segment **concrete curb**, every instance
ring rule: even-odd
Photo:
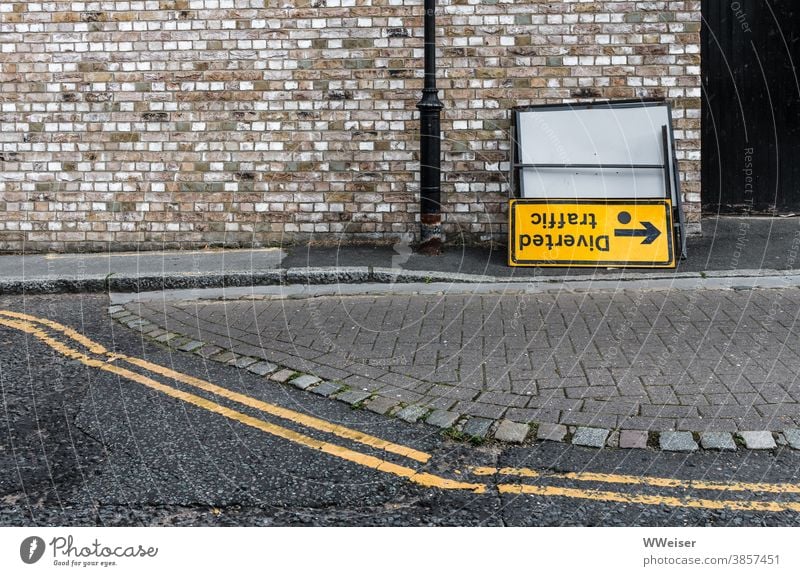
[[[594,449],[656,449],[664,452],[729,451],[741,448],[752,450],[773,450],[784,447],[800,450],[800,430],[792,429],[777,431],[716,432],[617,430],[588,426],[566,426],[549,422],[533,423],[521,423],[502,418],[494,419],[478,417],[401,402],[395,399],[361,390],[350,388],[337,382],[326,381],[312,374],[306,374],[268,362],[261,358],[238,355],[229,350],[168,331],[143,319],[116,302],[107,309],[110,316],[121,325],[138,332],[152,342],[244,370],[273,382],[344,402],[354,407],[397,418],[412,424],[421,423],[438,428],[451,438],[479,444],[492,439],[505,443],[515,443],[554,441]]]
[[[549,280],[523,283],[489,282],[444,282],[438,281],[412,282],[411,276],[403,277],[404,283],[338,283],[328,270],[314,279],[324,281],[317,283],[296,283],[292,284],[275,282],[270,285],[231,284],[223,287],[194,287],[186,289],[163,289],[156,291],[143,290],[138,292],[112,291],[111,296],[112,303],[155,300],[161,301],[255,299],[299,299],[332,296],[345,297],[350,296],[476,294],[513,294],[609,292],[624,290],[745,290],[787,288],[800,286],[800,275],[792,274],[774,276],[740,277],[721,276],[714,278],[704,277],[672,279],[636,279],[611,281],[586,280],[581,277],[566,278],[561,282]]]
[[[11,277],[0,280],[0,295],[30,294],[126,292],[135,293],[159,290],[191,290],[233,287],[291,285],[339,285],[362,284],[396,285],[411,284],[473,284],[559,288],[566,284],[576,290],[617,290],[621,288],[676,289],[723,289],[800,286],[800,272],[793,270],[781,271],[772,269],[696,272],[655,272],[603,271],[596,274],[557,275],[544,275],[525,277],[504,277],[433,271],[421,271],[372,267],[305,267],[268,270],[261,272],[239,272],[222,274],[182,273],[137,276],[93,275],[78,277],[47,277],[31,278]]]
[[[156,276],[96,276],[29,279],[9,278],[0,280],[0,295],[117,292],[134,293],[161,290],[218,288],[228,286],[278,285],[286,283],[284,270],[272,270],[258,273],[211,274],[189,273]]]

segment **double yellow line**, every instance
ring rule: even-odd
[[[482,494],[490,487],[503,494],[532,495],[635,504],[726,510],[772,512],[791,511],[800,513],[800,501],[726,500],[657,494],[631,493],[556,485],[552,483],[580,483],[626,485],[639,487],[738,493],[800,494],[800,485],[785,483],[760,483],[720,482],[585,472],[551,473],[525,468],[499,468],[471,467],[470,474],[478,478],[492,477],[494,482],[465,482],[422,471],[344,446],[316,438],[233,409],[206,398],[163,383],[155,377],[165,378],[310,430],[327,434],[424,465],[431,460],[430,454],[312,416],[259,400],[212,383],[139,358],[112,352],[73,329],[53,321],[18,312],[0,310],[0,325],[29,334],[61,354],[89,366],[138,383],[171,397],[305,447],[375,470],[394,475],[423,486],[445,490],[466,490]],[[507,482],[509,477],[535,479],[538,483]],[[146,371],[148,375],[125,368],[124,364]]]
[[[158,375],[219,396],[265,413],[317,431],[328,433],[348,440],[424,463],[431,459],[429,454],[342,426],[253,398],[142,359],[112,352],[74,330],[59,323],[29,315],[10,311],[0,311],[0,324],[29,334],[68,358],[80,361],[87,366],[111,373],[143,385],[185,402],[303,446],[376,470],[393,474],[424,486],[445,489],[471,490],[475,492],[485,492],[485,484],[460,482],[417,470],[342,446],[318,439],[254,417],[199,396],[167,385],[152,378],[117,365],[124,363],[144,369]],[[92,357],[61,342],[48,333],[46,328],[60,333],[100,358]]]
[[[784,483],[718,482],[709,481],[587,472],[569,472],[563,473],[541,472],[527,468],[503,468],[475,467],[470,470],[474,476],[518,477],[531,478],[547,481],[557,480],[581,483],[633,485],[639,487],[660,487],[692,492],[699,491],[741,493],[762,493],[792,495],[800,493],[800,485]],[[499,493],[524,495],[555,496],[610,502],[703,509],[763,512],[800,511],[800,502],[786,502],[751,500],[719,500],[704,498],[667,496],[660,494],[629,493],[546,485],[497,483]]]

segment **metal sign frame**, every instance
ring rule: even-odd
[[[645,170],[662,170],[664,174],[664,198],[672,201],[672,213],[673,231],[679,243],[681,258],[686,258],[687,254],[684,215],[681,202],[680,183],[672,122],[671,104],[663,99],[637,99],[633,100],[606,101],[587,103],[552,104],[517,107],[513,109],[512,145],[512,158],[509,177],[511,184],[511,192],[514,198],[520,198],[520,192],[523,185],[521,174],[522,169],[595,169],[599,170],[616,169]],[[542,112],[564,110],[619,109],[642,107],[666,107],[668,125],[663,125],[661,131],[661,142],[663,153],[662,163],[656,164],[628,164],[620,163],[596,164],[520,163],[522,156],[520,132],[520,115],[525,112]]]

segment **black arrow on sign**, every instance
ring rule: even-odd
[[[645,237],[641,243],[642,244],[651,244],[659,237],[661,233],[659,229],[649,222],[640,222],[644,229],[615,229],[614,234],[615,237]]]

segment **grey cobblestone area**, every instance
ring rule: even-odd
[[[486,422],[505,420],[522,424],[560,424],[573,435],[577,428],[635,431],[673,431],[710,432],[777,431],[800,428],[800,386],[797,380],[800,357],[797,318],[800,308],[800,291],[794,288],[769,290],[623,291],[608,293],[513,295],[489,294],[425,296],[326,297],[292,300],[257,300],[131,303],[115,314],[128,326],[139,317],[152,327],[183,336],[181,341],[253,358],[339,385],[351,402],[365,402],[383,413],[434,419],[439,426],[474,421],[467,432],[487,433]],[[622,444],[641,445],[645,440],[625,433]]]

